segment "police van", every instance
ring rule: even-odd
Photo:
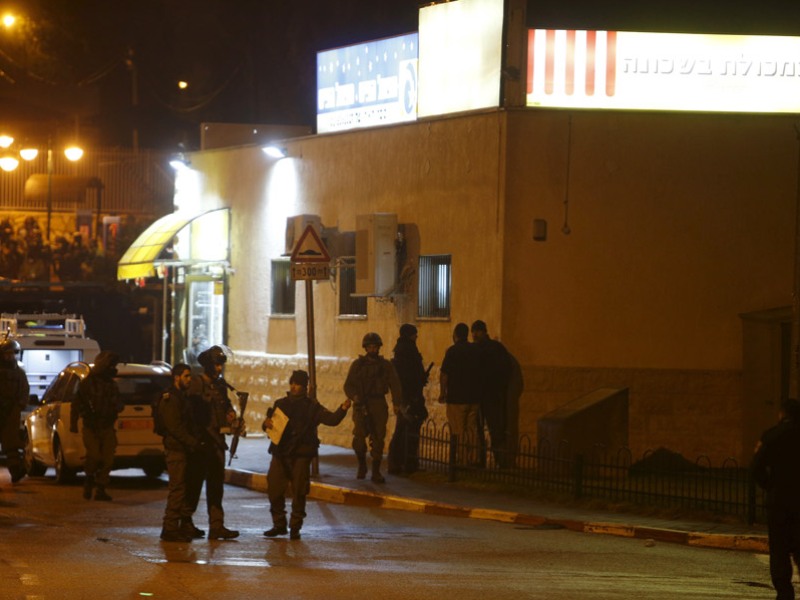
[[[69,364],[80,361],[91,363],[100,350],[98,342],[86,336],[84,319],[74,314],[58,313],[1,313],[0,318],[0,335],[16,340],[20,344],[21,350],[20,362],[26,373],[30,388],[30,394],[40,399],[55,377]]]

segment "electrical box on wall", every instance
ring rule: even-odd
[[[397,215],[392,213],[377,213],[356,216],[356,295],[385,296],[394,289],[396,282],[396,259]]]
[[[285,239],[285,255],[291,255],[297,242],[308,225],[314,226],[316,233],[321,237],[323,230],[321,219],[318,215],[311,215],[306,214],[293,216],[287,218]]]

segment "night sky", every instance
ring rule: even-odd
[[[175,149],[181,143],[190,149],[196,147],[200,122],[273,123],[315,125],[315,55],[317,51],[417,30],[418,0],[18,0],[14,10],[28,17],[12,31],[0,29],[0,124],[24,122],[29,130],[79,128],[84,136],[103,146],[130,146],[133,123],[139,128],[141,148]],[[529,0],[527,25],[534,27],[655,31],[800,35],[800,1],[725,2],[706,0],[661,2],[601,0]],[[178,90],[177,83],[181,78],[190,84],[186,90]]]

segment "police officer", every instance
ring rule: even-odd
[[[22,444],[20,438],[20,418],[21,412],[28,402],[29,386],[25,372],[18,364],[17,356],[21,350],[19,343],[15,340],[5,339],[0,344],[0,444],[6,456],[6,464],[14,484],[25,476],[25,469],[20,454]]]
[[[200,441],[194,422],[191,404],[186,394],[191,380],[191,368],[186,363],[178,363],[172,370],[173,384],[162,396],[158,404],[158,412],[159,428],[163,437],[169,481],[169,489],[160,538],[165,541],[180,541],[187,542],[196,537],[202,537],[206,533],[194,526],[190,507],[186,502],[186,475],[191,461],[197,460],[196,455],[200,448]]]
[[[395,414],[400,413],[403,399],[400,380],[392,363],[379,354],[383,341],[377,333],[370,332],[363,337],[362,346],[365,350],[365,354],[358,357],[351,365],[344,386],[345,395],[354,403],[353,419],[354,425],[352,446],[358,460],[357,479],[366,478],[367,468],[366,455],[368,437],[372,464],[372,482],[384,484],[385,480],[380,472],[388,418],[388,407],[385,396],[390,390]]]
[[[80,383],[76,395],[71,402],[70,425],[70,432],[78,433],[78,419],[82,418],[83,424],[82,436],[86,452],[84,469],[85,473],[83,498],[89,500],[94,489],[94,500],[107,501],[113,500],[106,492],[117,444],[115,425],[118,415],[124,407],[114,378],[117,373],[116,367],[119,362],[119,357],[115,352],[101,351],[96,357],[89,373]]]
[[[335,411],[330,411],[308,395],[309,374],[305,371],[295,370],[289,380],[290,389],[288,394],[269,409],[261,428],[266,431],[273,428],[272,418],[277,408],[289,418],[278,443],[271,443],[269,450],[272,457],[267,477],[271,516],[273,524],[272,528],[264,532],[265,537],[274,537],[287,534],[287,522],[285,500],[287,486],[291,481],[293,497],[289,527],[290,539],[300,539],[300,532],[305,516],[306,498],[309,490],[310,466],[312,459],[317,456],[320,443],[317,432],[318,425],[336,426],[343,420],[352,402],[348,399]]]
[[[196,511],[204,480],[206,485],[206,495],[209,524],[208,540],[222,539],[226,540],[238,537],[240,532],[225,527],[223,506],[225,454],[228,447],[224,437],[237,417],[227,393],[229,388],[222,376],[222,369],[227,360],[226,352],[219,346],[215,345],[199,354],[198,361],[204,370],[201,375],[192,377],[188,392],[201,443],[198,454],[198,461],[190,467],[187,477],[187,493],[186,499],[189,515]]]
[[[768,517],[769,563],[771,578],[779,600],[794,600],[795,596],[792,581],[792,558],[800,565],[800,403],[794,399],[785,399],[781,404],[778,424],[764,432],[757,446],[752,468],[754,480],[768,492],[766,502]]]

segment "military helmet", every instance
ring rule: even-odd
[[[378,333],[372,332],[368,332],[363,338],[362,343],[362,347],[366,348],[369,345],[376,345],[380,347],[383,345],[382,340]]]
[[[0,354],[4,354],[8,352],[12,352],[15,354],[21,352],[21,347],[19,343],[14,339],[4,339],[0,344]]]
[[[205,369],[209,368],[214,365],[222,365],[226,363],[227,359],[227,354],[220,346],[216,345],[205,350],[198,355],[197,359],[201,366]]]

